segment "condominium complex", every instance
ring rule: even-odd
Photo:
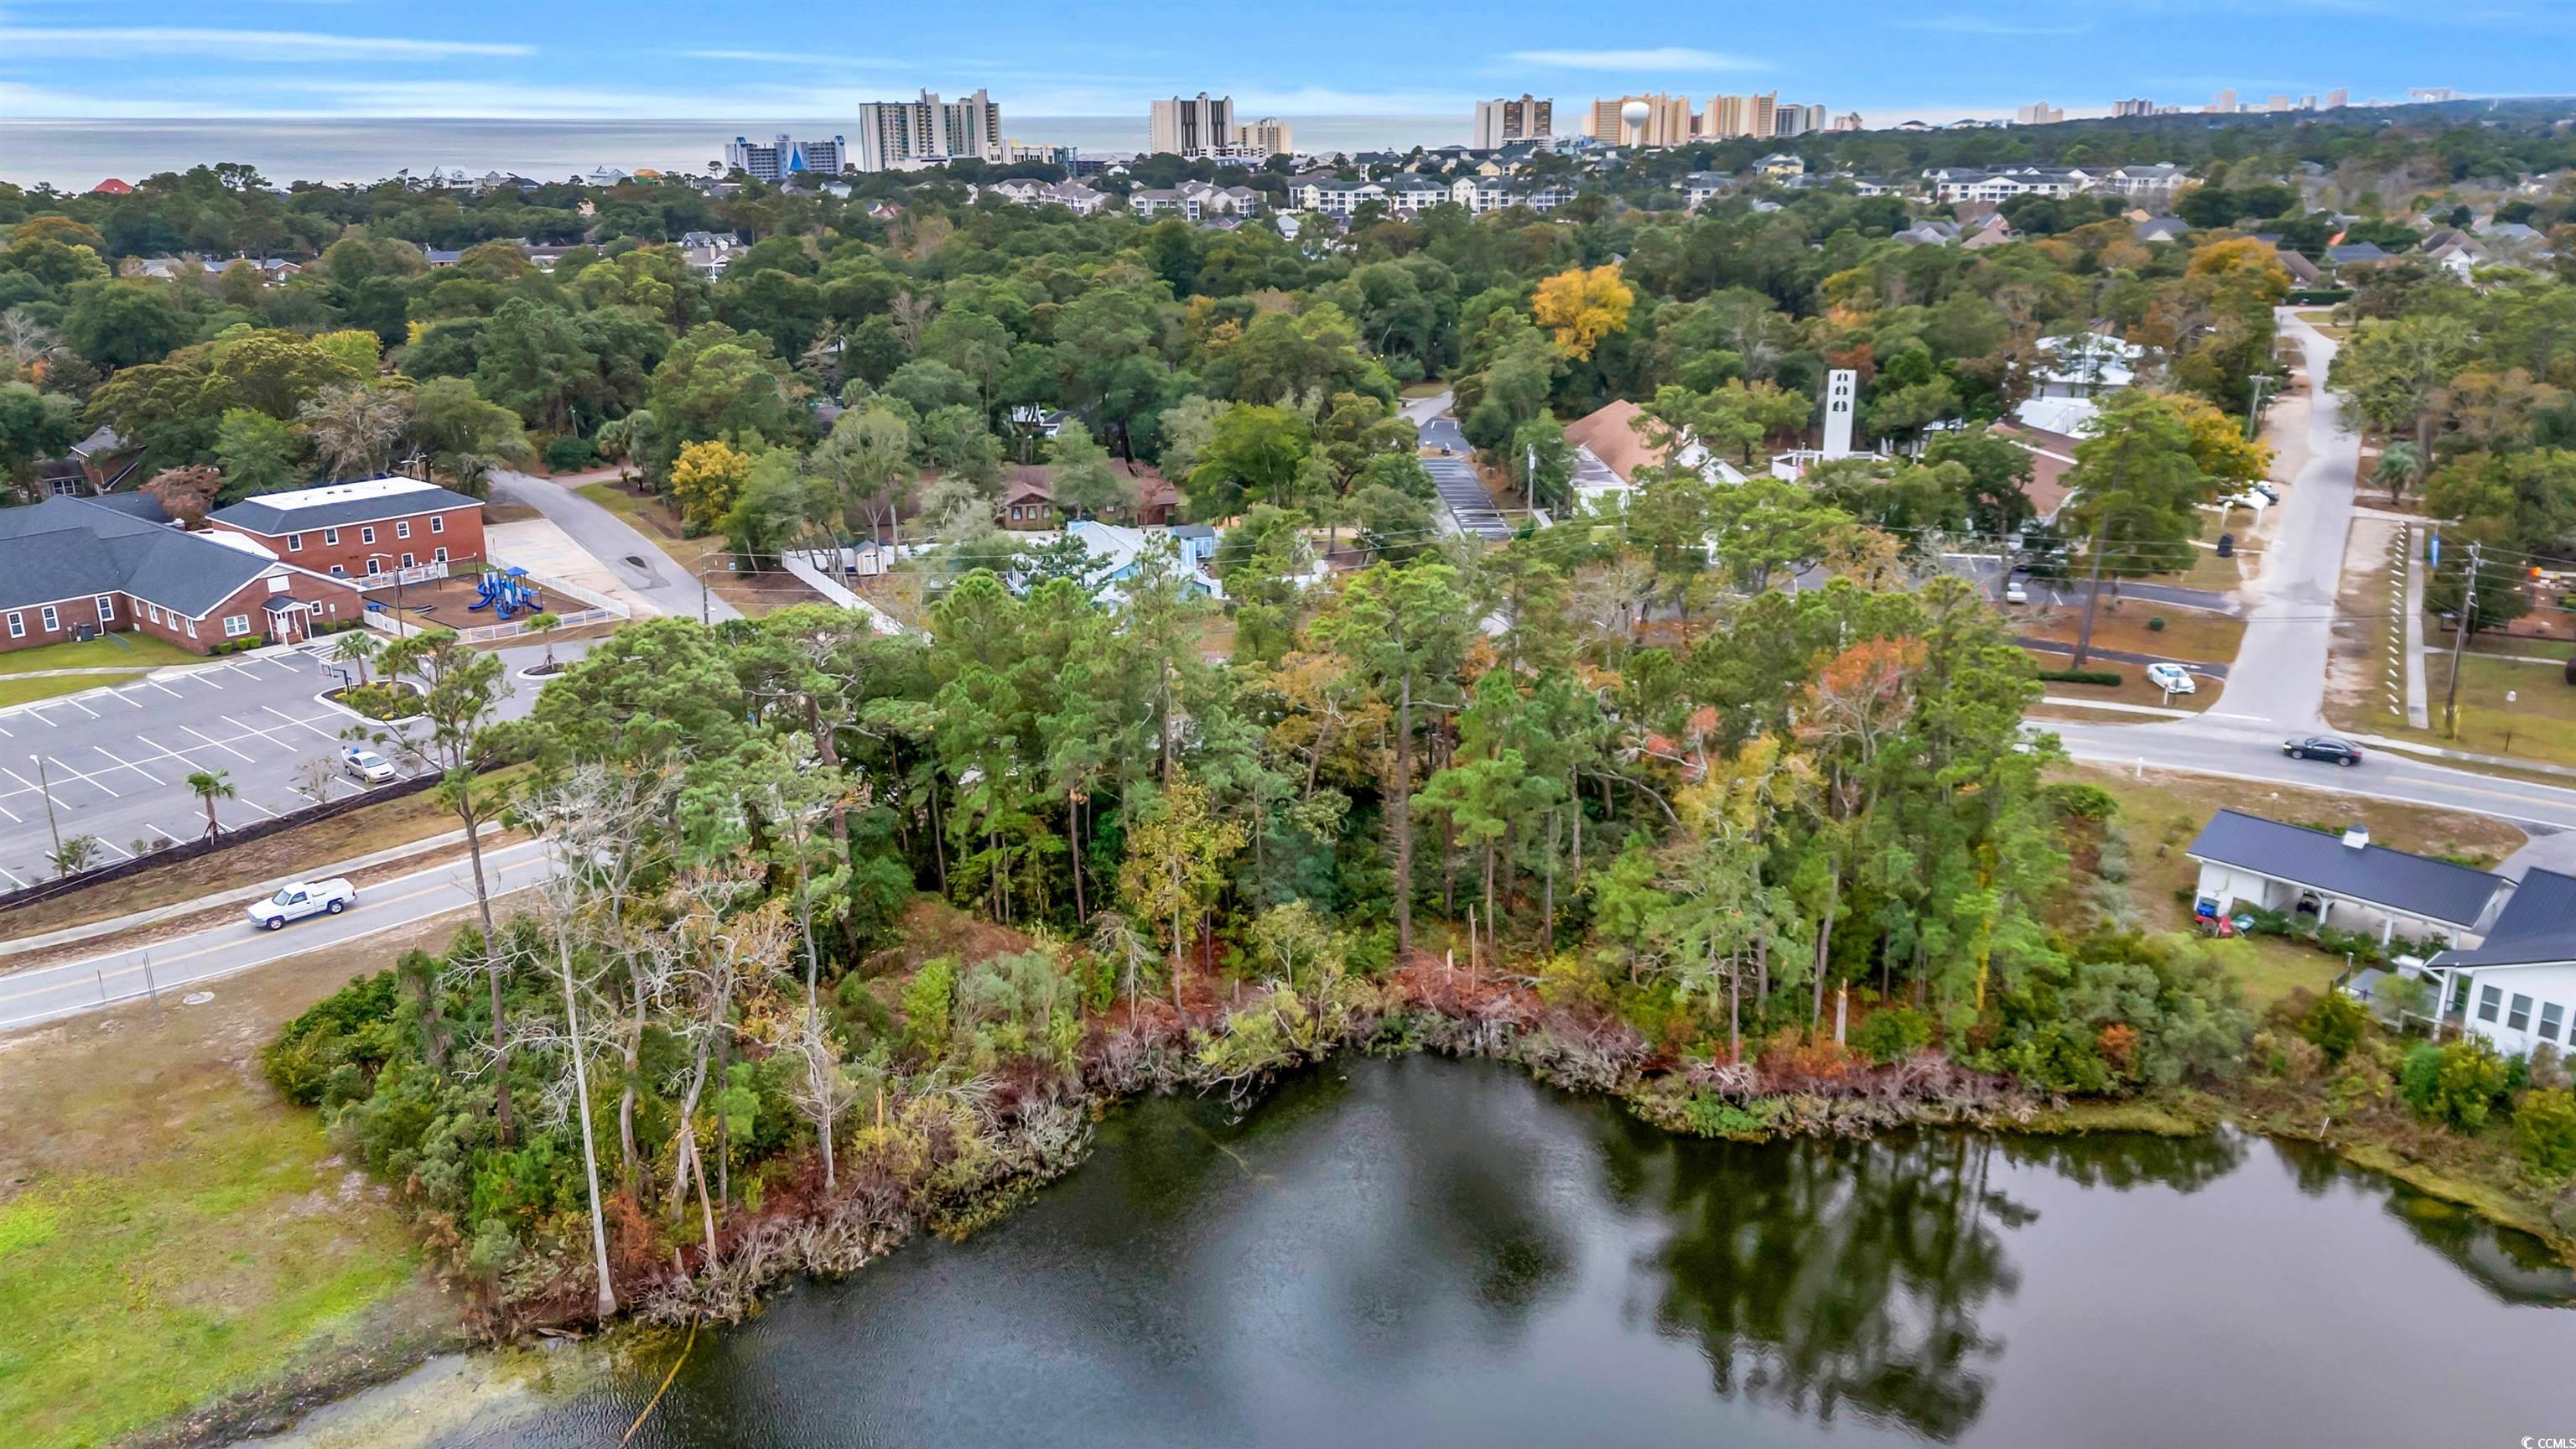
[[[2146,98],[2121,99],[2114,103],[2113,113],[2116,118],[2127,118],[2153,115],[2157,112],[2154,102]]]
[[[1235,149],[1248,155],[1268,156],[1292,154],[1294,150],[1292,126],[1276,118],[1265,117],[1234,128],[1233,141]]]
[[[1003,156],[999,107],[981,89],[969,96],[947,103],[925,89],[914,102],[868,102],[859,105],[857,170],[878,172],[958,159],[997,161]]]
[[[759,181],[774,183],[792,175],[841,176],[848,155],[844,137],[836,135],[826,140],[797,141],[782,133],[772,144],[751,143],[740,135],[725,147],[725,163],[728,171],[740,171]]]
[[[1212,97],[1202,90],[1195,98],[1172,97],[1151,102],[1150,149],[1153,153],[1195,156],[1232,148],[1238,144],[1231,97]]]
[[[1789,104],[1775,106],[1772,136],[1790,137],[1822,131],[1826,126],[1826,108],[1821,104]]]
[[[1496,149],[1513,141],[1550,138],[1553,134],[1552,100],[1536,98],[1526,93],[1517,100],[1501,98],[1477,102],[1471,144],[1476,149]]]
[[[1608,144],[1659,147],[1687,144],[1693,133],[1693,114],[1688,97],[1658,93],[1595,100],[1591,108],[1590,135]],[[1631,101],[1642,102],[1647,108],[1646,120],[1632,130],[1623,120],[1623,109]]]
[[[2023,125],[2057,124],[2065,120],[2064,110],[2043,101],[2019,107],[2016,112],[2016,123]]]
[[[1717,95],[1712,98],[1701,128],[1703,139],[1722,140],[1749,137],[1770,137],[1777,134],[1777,91],[1754,95]]]

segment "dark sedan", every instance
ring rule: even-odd
[[[2284,753],[2292,758],[2326,760],[2348,767],[2360,764],[2364,753],[2357,744],[2337,736],[2319,735],[2293,738],[2284,741]]]

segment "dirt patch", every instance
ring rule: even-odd
[[[2325,684],[2324,712],[2330,721],[2365,732],[2382,733],[2407,722],[2404,694],[2404,557],[2398,543],[2400,525],[2393,520],[2356,513],[2348,536]]]

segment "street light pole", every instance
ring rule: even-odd
[[[2471,619],[2482,560],[2482,544],[2472,543],[2469,549],[2464,597],[2459,612],[2446,692],[2446,735],[2453,740],[2457,739],[2456,707],[2461,661],[2466,633]]]
[[[40,780],[40,793],[44,799],[49,829],[56,858],[61,856],[62,845],[43,758],[41,754],[31,752],[31,758],[38,768]]]

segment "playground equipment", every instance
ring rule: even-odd
[[[536,612],[544,610],[543,600],[528,579],[525,569],[513,566],[506,570],[486,569],[478,581],[475,601],[466,607],[472,612],[491,608],[499,620],[508,620],[521,611]]]

